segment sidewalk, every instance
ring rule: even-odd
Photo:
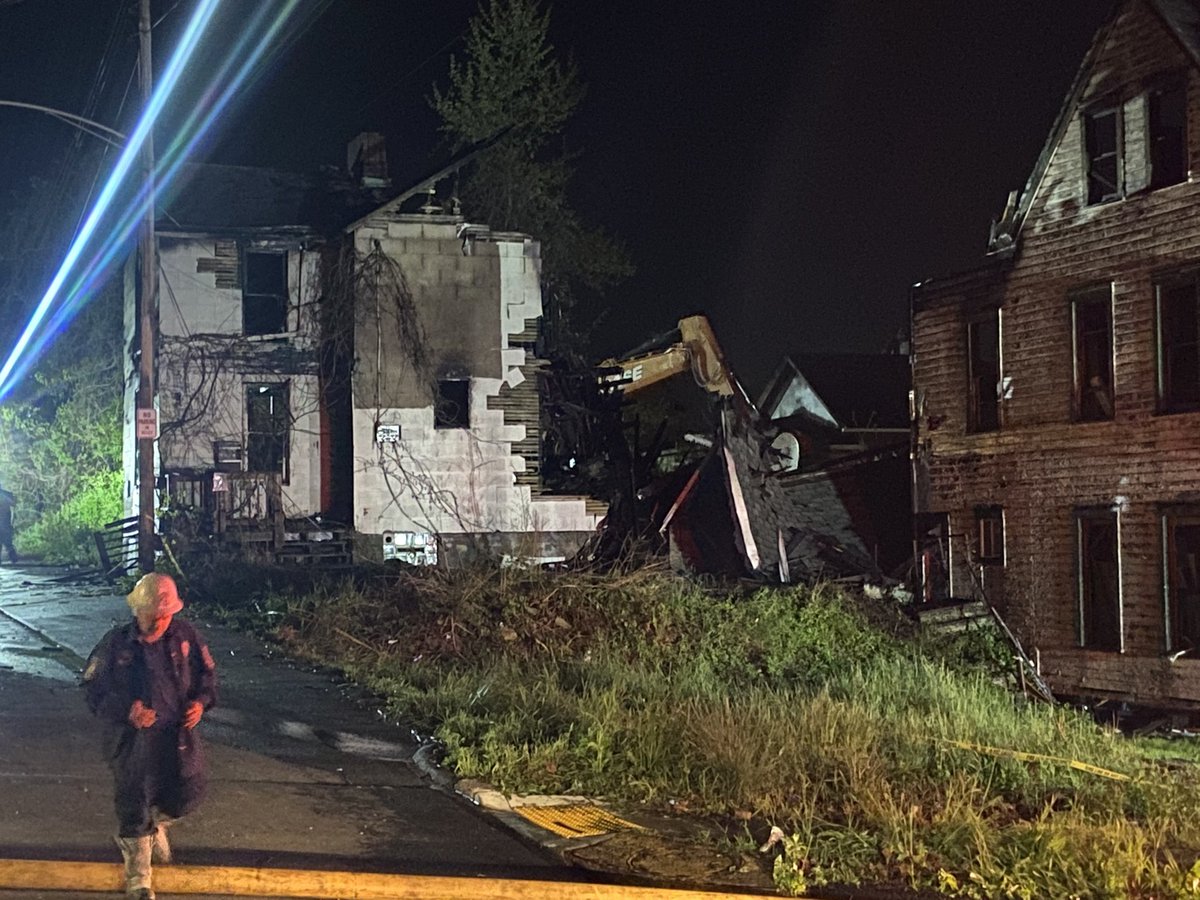
[[[221,701],[201,725],[209,750],[212,783],[206,804],[175,830],[181,864],[299,868],[565,879],[578,879],[580,873],[502,829],[467,804],[431,786],[412,763],[413,746],[396,726],[385,722],[364,693],[323,672],[306,669],[272,655],[250,637],[198,622],[211,644],[221,680]],[[76,677],[87,654],[109,627],[128,618],[124,600],[104,588],[56,583],[43,573],[0,567],[0,613],[41,634],[46,658],[32,675],[0,667],[0,763],[0,857],[111,862],[116,852],[112,845],[111,778],[99,755],[97,725],[86,710]]]

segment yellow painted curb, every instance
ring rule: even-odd
[[[217,894],[252,897],[335,898],[342,900],[465,900],[622,900],[736,900],[760,895],[564,882],[307,870],[181,866],[173,865],[154,868],[154,888],[165,894]],[[0,859],[0,889],[120,892],[123,887],[122,869],[118,864]]]

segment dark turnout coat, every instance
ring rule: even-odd
[[[151,806],[174,817],[188,813],[199,801],[204,791],[206,773],[199,733],[179,726],[180,715],[190,702],[199,701],[207,711],[217,702],[215,664],[205,641],[191,623],[175,618],[161,639],[169,662],[158,676],[172,679],[166,693],[179,698],[178,710],[156,710],[161,720],[149,729],[136,729],[127,721],[130,708],[136,699],[153,708],[152,667],[148,665],[136,621],[111,629],[93,650],[84,671],[83,682],[89,708],[103,723],[103,753],[116,777],[117,809],[124,837],[149,832]]]

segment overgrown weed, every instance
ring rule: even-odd
[[[657,569],[624,571],[610,577],[495,569],[452,574],[402,569],[307,587],[274,583],[236,602],[226,596],[226,615],[246,617],[248,611],[296,651],[340,667],[387,698],[390,714],[445,745],[445,765],[513,792],[577,793],[727,816],[737,813],[782,826],[790,835],[775,870],[779,886],[797,892],[825,884],[898,883],[967,898],[1195,896],[1200,816],[1200,785],[1194,765],[1166,767],[1143,744],[1106,731],[1072,710],[1028,703],[996,683],[1007,662],[988,638],[967,640],[964,659],[928,649],[901,616],[852,598],[832,587],[744,590],[684,582]],[[1132,778],[1118,782],[1074,769],[1067,762],[1079,760]],[[1039,761],[1006,757],[990,748],[1036,754]]]

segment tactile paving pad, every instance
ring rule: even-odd
[[[559,836],[568,838],[594,836],[625,830],[646,830],[641,826],[621,818],[597,806],[591,805],[565,805],[561,806],[517,806],[512,810],[532,823]]]

